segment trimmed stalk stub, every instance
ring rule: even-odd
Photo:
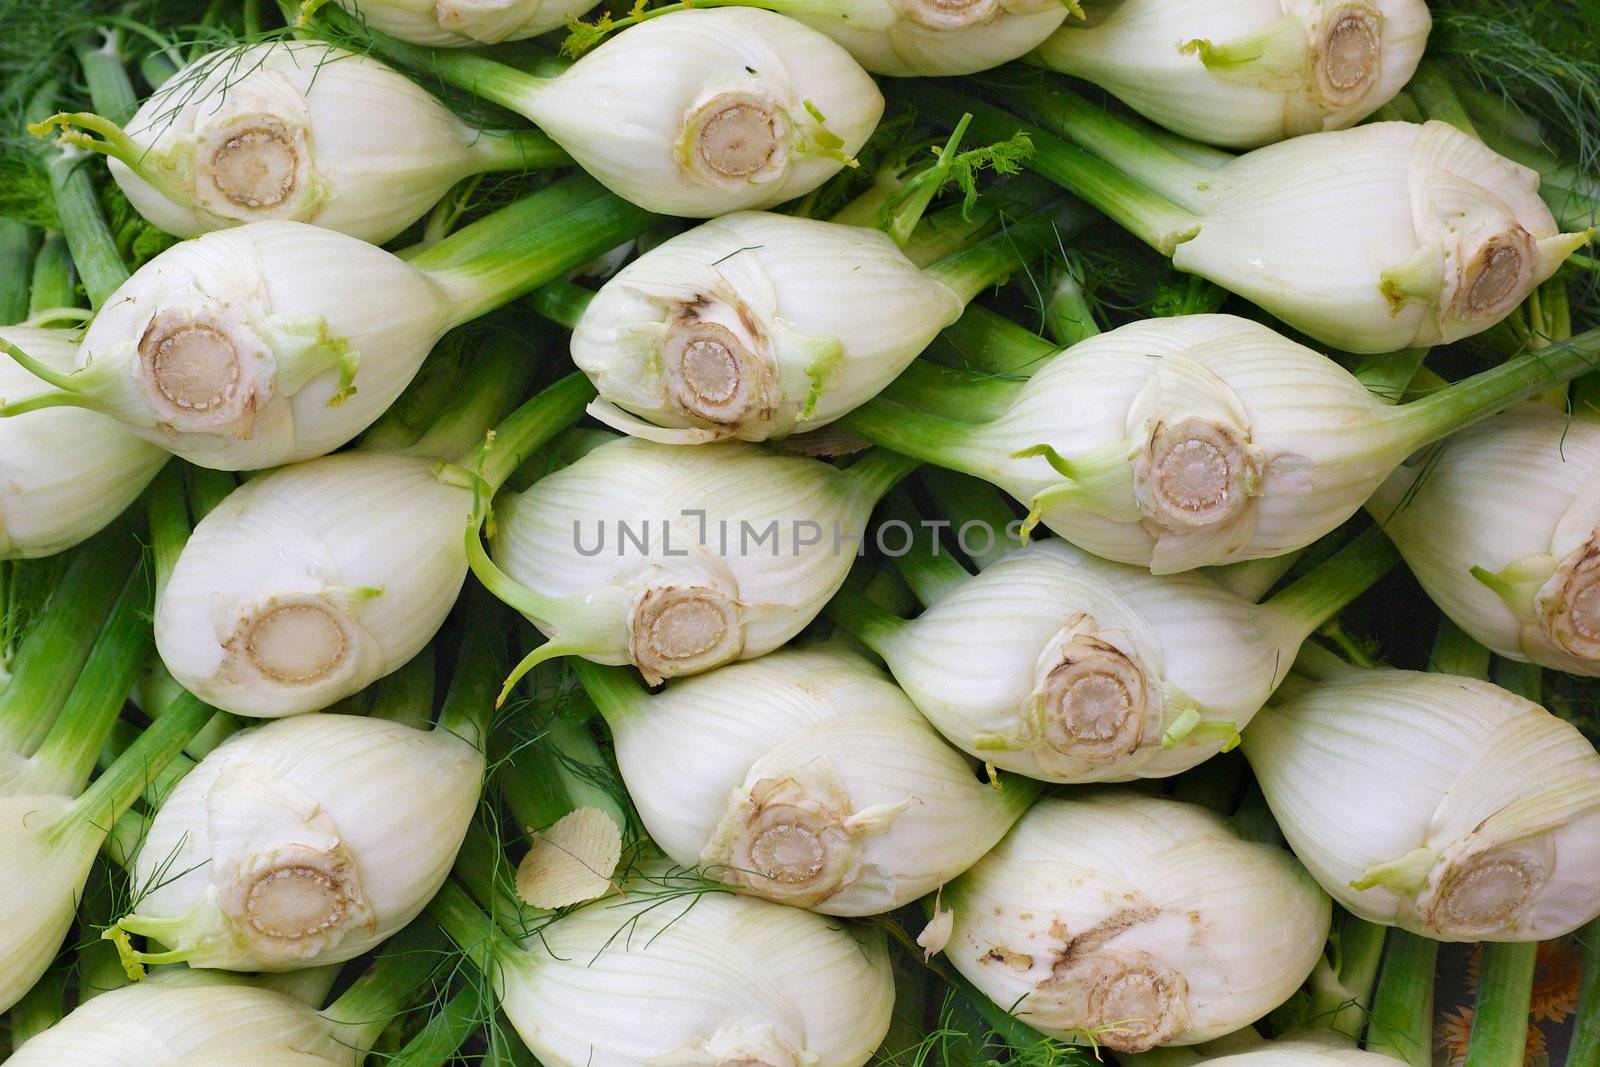
[[[652,686],[669,677],[702,672],[741,657],[745,644],[740,600],[715,587],[703,585],[651,585],[636,597],[629,619],[629,657]]]
[[[1382,72],[1382,44],[1383,13],[1370,3],[1346,3],[1332,8],[1325,17],[1313,45],[1313,68],[1318,95],[1334,108],[1350,107],[1370,91]]]
[[[1173,424],[1155,423],[1147,428],[1145,443],[1135,461],[1135,488],[1141,510],[1150,521],[1169,529],[1201,528],[1237,521],[1260,490],[1263,472],[1261,452],[1250,445],[1247,431],[1199,418],[1186,418]]]
[[[1098,634],[1098,623],[1084,615],[1071,619],[1040,657],[1041,678],[1033,694],[1042,742],[1060,755],[1097,764],[1115,763],[1143,747],[1160,743],[1164,724],[1159,682],[1155,682],[1137,658]]]
[[[1040,984],[1037,997],[1029,997],[1030,1004],[1040,997],[1052,1001],[1051,1010],[1062,1016],[1080,1018],[1080,1032],[1115,1051],[1137,1053],[1167,1043],[1186,1027],[1188,986],[1186,978],[1146,951],[1078,953],[1076,939],[1071,939],[1051,960],[1051,976]],[[1136,915],[1125,920],[1130,923],[1140,921]]]
[[[770,95],[738,90],[723,90],[710,92],[694,104],[685,118],[681,152],[696,175],[706,183],[735,188],[749,182],[768,182],[781,175],[788,165],[789,145],[794,134],[787,113]]]
[[[327,681],[342,669],[348,670],[352,663],[353,623],[341,606],[322,596],[276,596],[241,617],[223,644],[239,667],[252,669],[265,679],[282,685],[293,686]]]
[[[245,440],[253,435],[255,414],[272,400],[277,363],[267,344],[236,309],[210,300],[192,309],[164,308],[152,317],[138,341],[137,377],[158,423],[181,433],[230,433]]]

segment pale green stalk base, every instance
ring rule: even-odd
[[[1279,615],[1289,633],[1296,636],[1296,643],[1303,641],[1397,565],[1400,557],[1396,549],[1377,526],[1369,526],[1325,562],[1264,603]]]
[[[1313,975],[1311,1013],[1313,1026],[1330,1028],[1358,1042],[1366,1026],[1385,945],[1386,928],[1363,920],[1346,912],[1338,911],[1336,929],[1329,946],[1334,950],[1332,962],[1324,960]]]
[[[29,282],[38,243],[38,234],[16,219],[0,218],[0,325],[14,324],[28,317],[29,309]]]
[[[1464,1067],[1521,1067],[1524,1063],[1532,989],[1538,945],[1533,942],[1517,943],[1487,943],[1483,945],[1478,984],[1478,993]]]
[[[1574,1016],[1575,1024],[1565,1067],[1583,1067],[1600,1062],[1600,919],[1595,919],[1585,926],[1575,935],[1582,950],[1582,969],[1578,1005]]]
[[[1429,658],[1429,669],[1436,672],[1478,679],[1488,678],[1490,655],[1488,650],[1474,641],[1448,619],[1442,618],[1434,645]]]
[[[443,1067],[456,1061],[454,1057],[463,1044],[482,1026],[484,1014],[489,1005],[480,984],[469,982],[464,989],[442,1005],[421,1030],[416,1033],[399,1052],[384,1061],[387,1067]]]
[[[910,543],[907,550],[893,557],[892,562],[922,605],[930,605],[966,583],[972,577],[941,541],[933,527],[926,524],[907,493],[898,490],[888,496],[879,511],[880,523],[904,523]],[[957,527],[961,525],[951,517],[950,521]]]
[[[64,237],[59,232],[49,232],[40,246],[33,264],[32,281],[27,314],[30,317],[73,307],[78,303],[75,269]]]
[[[1434,988],[1439,943],[1397,928],[1389,932],[1367,1032],[1366,1049],[1391,1056],[1413,1067],[1432,1067],[1432,1037]]]
[[[370,1050],[389,1023],[408,1005],[437,969],[451,959],[447,944],[433,923],[421,920],[412,923],[387,943],[383,952],[369,970],[321,1013],[335,1028],[341,1041],[361,1055]]]
[[[34,1036],[53,1026],[64,1017],[66,986],[70,972],[66,967],[57,966],[46,972],[40,979],[7,1013],[6,1020],[10,1035],[10,1048],[14,1052]]]

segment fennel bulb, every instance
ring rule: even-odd
[[[1318,1033],[1264,1041],[1244,1049],[1206,1057],[1198,1062],[1217,1067],[1397,1067],[1404,1062],[1390,1056],[1356,1048],[1350,1045],[1346,1037]]]
[[[1122,0],[1089,25],[1066,24],[1039,47],[1032,58],[1045,66],[1098,84],[1159,125],[1204,142],[1233,147],[1253,147],[1312,132],[1350,127],[1392,99],[1408,83],[1422,56],[1432,22],[1425,0],[1235,0],[1202,5],[1185,0]]]
[[[341,1040],[341,1034],[313,1008],[286,994],[255,986],[232,977],[176,968],[93,997],[17,1049],[7,1061],[22,1067],[179,1067],[185,1065],[236,1063],[259,1067],[358,1067],[364,1057]]]
[[[452,465],[419,455],[352,450],[267,472],[235,490],[196,524],[156,602],[156,647],[173,679],[203,699],[236,715],[271,718],[324,709],[404,665],[433,638],[459,596],[469,566],[465,538],[479,485],[492,491],[515,468],[514,460],[576,420],[593,391],[576,373],[532,398],[501,424],[488,463],[477,444]],[[442,419],[433,430],[448,430]]]
[[[878,393],[944,328],[959,318],[965,303],[1016,265],[1015,254],[990,258],[1003,243],[1008,248],[1023,238],[1010,231],[922,271],[881,231],[777,214],[742,212],[702,224],[655,247],[620,271],[591,300],[573,329],[573,361],[593,379],[601,398],[591,412],[617,429],[666,443],[692,443],[729,438],[757,441],[821,427]]]
[[[882,657],[900,685],[936,728],[961,750],[1003,769],[1052,782],[1122,781],[1172,776],[1230,748],[1287,673],[1303,640],[1393,565],[1394,553],[1378,534],[1370,533],[1264,604],[1249,603],[1200,573],[1161,576],[1093,557],[1056,538],[1028,544],[950,588],[917,618],[904,621],[847,589],[829,611]]]
[[[1156,139],[1066,91],[1012,90],[1006,102],[1049,129],[1034,127],[998,109],[932,86],[924,94],[929,110],[951,126],[970,111],[974,136],[999,139],[1028,131],[1035,150],[1026,165],[1073,190],[1186,270],[1243,296],[1297,329],[1328,345],[1364,355],[1448,343],[1481,332],[1500,321],[1587,239],[1586,233],[1563,234],[1538,193],[1537,173],[1501,157],[1467,134],[1443,123],[1377,122],[1346,130],[1307,134],[1234,157]],[[1079,143],[1066,145],[1051,130]]]
[[[1530,401],[1507,410],[1449,438],[1436,453],[1396,471],[1366,506],[1392,539],[1429,596],[1465,633],[1500,655],[1579,675],[1600,676],[1600,593],[1596,546],[1600,546],[1600,424]]]
[[[1600,914],[1600,756],[1580,732],[1542,707],[1485,681],[1442,674],[1350,668],[1294,689],[1250,724],[1242,744],[1286,840],[1322,885],[1346,908],[1368,921],[1397,926],[1434,940],[1534,941],[1561,936]]]
[[[652,212],[691,217],[712,217],[739,210],[770,207],[812,191],[849,163],[876,127],[885,103],[875,84],[846,51],[820,33],[789,18],[751,7],[675,11],[646,21],[612,37],[559,73],[545,78],[465,53],[434,53],[379,38],[375,51],[421,69],[529,118],[609,190]]]
[[[514,672],[513,681],[542,659],[575,654],[599,663],[635,665],[650,683],[766,654],[787,642],[815,617],[849,572],[875,502],[916,464],[891,453],[873,452],[844,470],[811,458],[775,454],[739,441],[685,448],[626,437],[601,444],[567,467],[496,501],[493,558],[472,561],[488,589],[527,616],[549,639]]]
[[[470,320],[619,243],[644,225],[644,214],[579,179],[555,184],[473,225],[516,234],[463,261],[451,262],[454,237],[409,262],[348,235],[298,222],[267,221],[216,231],[174,246],[151,260],[111,295],[82,338],[74,372],[62,374],[23,352],[24,365],[57,390],[7,403],[0,413],[22,417],[35,408],[71,403],[111,415],[138,435],[198,465],[230,470],[269,467],[322,455],[345,443],[376,419],[404,389],[436,341],[452,326]],[[589,199],[553,220],[529,228],[524,215],[549,199],[566,204],[574,190],[592,189]],[[456,235],[475,250],[473,226]]]
[[[52,555],[89,538],[127,508],[169,457],[165,451],[128,433],[123,427],[99,413],[63,408],[39,412],[27,419],[0,421],[0,558],[29,558]],[[62,373],[72,369],[77,352],[77,334],[66,330],[10,326],[0,327],[0,342],[14,345]],[[0,398],[12,399],[30,395],[48,386],[0,350]]]
[[[163,230],[185,238],[246,222],[281,219],[312,223],[381,245],[426,213],[457,182],[476,173],[560,164],[565,155],[536,131],[490,132],[470,127],[407,77],[366,56],[319,43],[278,41],[206,54],[172,76],[124,127],[94,114],[65,114],[49,120],[64,127],[71,142],[108,155],[112,176],[142,216]]]
[[[188,961],[192,966],[251,971],[289,970],[349,960],[377,946],[415,918],[444,881],[477,806],[485,760],[472,741],[443,726],[428,731],[381,719],[329,713],[297,716],[236,734],[201,760],[165,797],[142,842],[131,874],[137,896],[132,913],[118,920],[118,930],[152,937],[170,950],[138,955],[144,962]],[[486,709],[492,701],[493,679],[479,696]]]
[[[1410,403],[1386,405],[1335,362],[1254,322],[1227,315],[1196,315],[1139,321],[1088,339],[1047,362],[1019,388],[1003,414],[981,424],[937,417],[877,399],[846,415],[842,424],[879,444],[992,482],[1031,507],[1030,523],[1041,522],[1078,546],[1105,558],[1149,567],[1157,574],[1278,556],[1306,546],[1346,521],[1410,453],[1495,410],[1587,370],[1600,333],[1523,356]]]
[[[996,849],[944,889],[942,904],[954,914],[949,938],[942,950],[964,977],[997,1004],[1047,1035],[1136,1053],[1159,1045],[1193,1045],[1245,1027],[1288,999],[1320,959],[1331,918],[1331,902],[1287,851],[1240,839],[1222,818],[1199,807],[1129,792],[1096,791],[1039,801]]]
[[[340,5],[374,29],[408,42],[441,47],[469,47],[537,36],[557,29],[594,6],[597,0],[335,0]]]
[[[429,910],[458,945],[478,961],[505,1013],[527,1046],[548,1067],[863,1067],[888,1030],[894,998],[892,973],[882,931],[854,928],[813,913],[723,891],[659,867],[637,872],[622,884],[624,893],[584,905],[543,925],[520,943],[495,930],[462,891],[449,882]]]
[[[885,913],[919,898],[966,870],[996,843],[1040,791],[1033,783],[1009,778],[1001,789],[980,780],[975,763],[948,747],[901,691],[861,656],[840,646],[783,650],[671,685],[652,695],[625,671],[579,663],[579,676],[610,727],[623,779],[650,837],[675,861],[754,894],[827,914],[853,916]]]
[[[765,4],[828,35],[849,51],[868,72],[892,76],[944,76],[968,74],[988,70],[1023,56],[1046,40],[1065,20],[1076,4],[1059,0],[847,0],[822,4],[801,0],[774,0]]]

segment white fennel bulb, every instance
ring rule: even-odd
[[[1223,818],[1198,807],[1134,793],[1107,791],[1043,800],[1027,812],[997,848],[944,890],[942,903],[954,916],[944,953],[962,974],[994,1002],[1046,1035],[1128,1051],[1204,1042],[1245,1027],[1284,1002],[1312,970],[1322,953],[1331,918],[1330,900],[1285,850],[1238,838]]]
[[[675,861],[759,896],[833,915],[879,915],[918,899],[964,871],[995,844],[1040,791],[1032,782],[1009,778],[1000,789],[980,779],[977,763],[952,749],[927,723],[903,693],[876,668],[849,649],[827,647],[784,651],[677,682],[652,695],[625,671],[582,664],[578,673],[610,726],[623,779],[650,837]]]
[[[1600,436],[1600,424],[1531,401],[1501,413],[1448,439],[1439,449],[1398,470],[1369,501],[1368,510],[1381,523],[1432,600],[1469,636],[1502,656],[1584,676],[1600,676]]]
[[[1526,699],[1483,681],[1441,674],[1349,669],[1300,688],[1258,716],[1244,735],[1244,749],[1287,841],[1322,885],[1346,908],[1369,921],[1398,926],[1438,941],[1533,941],[1562,936],[1600,914],[1600,757],[1578,730]]]
[[[626,437],[600,445],[569,466],[497,501],[492,553],[503,575],[483,575],[491,590],[521,611],[551,639],[524,662],[519,674],[543,657],[574,654],[605,664],[633,663],[650,682],[768,653],[786,643],[813,619],[845,579],[876,501],[916,464],[894,454],[874,451],[844,470],[811,458],[774,454],[757,445],[729,442],[685,448]]]
[[[1179,268],[1207,277],[1259,304],[1306,334],[1355,352],[1374,353],[1454,342],[1499,322],[1588,238],[1561,232],[1538,192],[1538,174],[1493,152],[1473,138],[1444,123],[1381,122],[1349,130],[1300,137],[1245,154],[1216,171],[1196,197],[1202,221],[1194,237],[1178,245],[1172,259]]]
[[[168,459],[167,452],[134,436],[113,420],[94,412],[62,407],[30,413],[24,418],[0,421],[0,558],[29,558],[52,555],[82,542],[121,514]],[[62,330],[9,326],[0,328],[0,343],[13,344],[62,373],[70,371],[77,356],[77,334]],[[17,400],[46,389],[47,385],[0,350],[0,400]]]
[[[1015,88],[1007,94],[1008,105],[1040,123],[1039,127],[945,89],[928,90],[931,106],[948,125],[971,111],[974,136],[997,139],[1028,132],[1035,147],[1027,165],[1089,200],[1187,272],[1197,274],[1245,298],[1322,343],[1364,355],[1450,343],[1498,324],[1588,239],[1585,233],[1563,233],[1539,195],[1539,174],[1493,152],[1473,137],[1443,122],[1380,122],[1299,136],[1233,157],[1219,151],[1156,137],[1065,90]]]
[[[405,663],[432,639],[456,600],[467,572],[464,536],[473,502],[471,489],[440,476],[439,463],[421,457],[351,451],[275,470],[242,485],[197,523],[156,603],[156,647],[175,680],[210,704],[241,716],[276,717],[320,709],[356,692]]]
[[[1201,574],[1162,575],[1098,559],[1057,539],[1031,543],[956,585],[913,620],[900,619],[846,590],[829,610],[879,653],[907,695],[955,746],[995,766],[1052,782],[1122,781],[1174,775],[1230,748],[1288,671],[1306,637],[1392,565],[1393,551],[1378,536],[1368,535],[1265,604],[1251,603]]]
[[[744,212],[707,222],[650,250],[605,284],[577,322],[572,339],[573,361],[593,379],[603,401],[594,414],[618,428],[667,443],[685,443],[731,437],[755,441],[822,426],[879,392],[946,326],[958,318],[967,298],[933,272],[923,273],[880,231],[776,214]]]
[[[417,54],[391,42],[378,45],[384,54],[407,58],[448,81],[530,118],[594,177],[618,195],[652,212],[689,217],[712,217],[739,210],[771,207],[814,190],[848,163],[875,129],[885,102],[873,81],[846,51],[819,32],[783,16],[751,7],[675,11],[643,22],[612,37],[555,76],[542,77],[462,53]]]
[[[204,1064],[247,1063],[254,1067],[357,1067],[365,1057],[342,1040],[340,1032],[314,1009],[290,996],[243,982],[234,977],[173,968],[145,981],[110,990],[85,1001],[56,1024],[32,1037],[7,1060],[22,1067],[194,1067]]]
[[[360,17],[368,27],[407,41],[425,45],[449,47],[467,47],[528,38],[561,28],[568,20],[593,8],[598,0],[336,0],[343,7]]]
[[[76,817],[72,797],[55,794],[21,794],[0,797],[0,907],[15,935],[0,967],[0,1006],[13,1006],[44,974],[58,954],[71,927],[87,881],[105,835]]]
[[[437,340],[451,327],[477,317],[617,243],[644,225],[645,214],[581,178],[556,183],[479,221],[459,234],[468,254],[456,258],[457,245],[449,238],[410,263],[349,235],[295,221],[265,221],[212,232],[174,246],[148,262],[112,294],[84,334],[73,373],[61,374],[25,353],[26,366],[55,390],[10,401],[0,413],[19,416],[37,407],[71,403],[108,414],[144,438],[198,465],[221,469],[259,469],[316,457],[343,445],[378,418],[404,390]],[[560,217],[531,223],[527,217],[547,202],[562,205]]]
[[[1343,1035],[1323,1034],[1319,1034],[1272,1040],[1247,1049],[1204,1058],[1199,1062],[1216,1067],[1396,1067],[1403,1062],[1390,1056],[1353,1047]]]
[[[1411,78],[1422,56],[1432,22],[1425,0],[1239,0],[1200,5],[1186,0],[1121,0],[1088,25],[1067,24],[1041,45],[1034,57],[1043,65],[1096,83],[1154,122],[1182,135],[1220,146],[1254,147],[1303,134],[1352,126],[1393,98]]]
[[[537,132],[497,133],[470,127],[411,80],[374,59],[320,43],[280,41],[207,54],[174,75],[123,128],[95,115],[60,115],[62,125],[81,129],[71,139],[110,156],[110,172],[139,213],[161,229],[185,237],[247,222],[282,219],[313,223],[378,244],[391,239],[424,214],[454,183],[473,174],[560,162],[563,154]]]
[[[804,0],[781,1],[767,5],[821,31],[843,46],[870,72],[893,76],[945,76],[975,73],[996,67],[1025,55],[1046,40],[1063,22],[1076,6],[1069,0],[838,0],[826,4]]]
[[[158,940],[167,950],[142,955],[149,962],[187,961],[195,967],[277,971],[341,962],[368,951],[409,923],[444,882],[478,803],[485,759],[471,741],[444,726],[426,730],[383,719],[319,713],[277,721],[232,736],[176,783],[146,830],[131,874],[137,893],[133,913],[118,920],[118,929]]]
[[[1048,361],[1018,391],[1005,410],[987,423],[945,419],[875,399],[845,417],[845,425],[881,445],[991,481],[1030,507],[1031,517],[1091,553],[1165,573],[1277,556],[1305,547],[1349,518],[1411,452],[1496,409],[1582,372],[1599,337],[1585,335],[1581,343],[1532,353],[1408,404],[1386,405],[1337,363],[1252,321],[1225,315],[1194,315],[1140,321],[1091,338]]]
[[[638,874],[624,883],[624,895],[605,898],[562,915],[519,944],[483,929],[487,920],[450,884],[431,910],[462,947],[480,954],[507,1018],[540,1062],[550,1067],[861,1067],[871,1061],[889,1026],[894,997],[893,979],[882,931],[852,928],[828,917],[750,897],[707,890],[706,884],[659,869]],[[461,919],[441,914],[444,904]]]

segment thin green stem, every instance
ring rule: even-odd
[[[879,500],[921,464],[919,460],[894,451],[883,449],[874,449],[861,456],[845,469],[845,473],[868,499]]]
[[[1490,654],[1487,649],[1470,638],[1448,618],[1441,618],[1438,631],[1429,659],[1428,669],[1436,672],[1477,679],[1487,679],[1490,663]]]
[[[1542,672],[1537,664],[1514,661],[1498,657],[1493,657],[1490,674],[1495,684],[1528,700],[1537,703],[1542,702]]]
[[[993,459],[980,445],[982,425],[936,416],[881,398],[875,398],[838,420],[841,426],[884,448],[920,461],[980,476]]]
[[[988,288],[1010,277],[1014,272],[1035,259],[1062,251],[1065,241],[1085,228],[1094,218],[1093,211],[1074,198],[1042,209],[1021,219],[1009,222],[998,232],[933,264],[924,272],[949,286],[967,304]]]
[[[1005,413],[1025,385],[1026,379],[1022,377],[978,374],[919,359],[913,361],[880,395],[897,403],[939,416],[969,422],[989,422]]]
[[[1198,216],[1129,177],[1122,169],[1084,149],[1060,139],[1046,129],[994,107],[968,99],[948,89],[930,84],[918,86],[917,100],[928,117],[951,125],[967,112],[973,113],[972,132],[984,140],[999,141],[1025,131],[1033,144],[1033,153],[1024,161],[1026,166],[1084,199],[1164,255],[1171,255],[1177,244],[1193,236],[1201,222]]]
[[[501,985],[501,968],[518,960],[524,951],[509,938],[457,883],[448,880],[428,906],[428,913],[472,964],[492,983],[497,993]]]
[[[127,279],[129,275],[99,204],[87,165],[90,156],[75,149],[59,148],[50,150],[47,169],[58,218],[74,264],[84,285],[91,308],[98,310]]]
[[[402,396],[360,439],[359,447],[452,461],[483,445],[486,433],[526,396],[542,360],[529,351],[545,347],[537,329],[525,333],[491,330],[481,340],[475,335],[459,344],[441,344]]]
[[[584,175],[576,175],[552,183],[458,230],[410,259],[413,265],[425,270],[442,270],[467,262],[583,205],[607,195],[603,186]]]
[[[1399,554],[1393,545],[1377,526],[1369,526],[1343,547],[1332,557],[1266,601],[1265,606],[1274,610],[1298,643],[1357,598],[1399,562]]]
[[[1120,117],[1063,88],[1029,88],[1004,93],[1006,107],[1046,127],[1052,133],[1066,138],[1128,176],[1136,175],[1139,183],[1174,204],[1192,212],[1200,210],[1198,195],[1215,177],[1216,163],[1199,163],[1148,134],[1144,125]]]
[[[1520,1067],[1524,1064],[1532,990],[1538,946],[1536,942],[1482,944],[1477,999],[1473,1013],[1471,1031],[1463,1067]]]
[[[481,752],[486,751],[503,664],[494,633],[503,617],[497,607],[491,607],[488,597],[468,594],[468,618],[451,681],[439,718],[439,728],[462,738]]]
[[[38,243],[38,234],[22,222],[8,218],[0,218],[0,326],[19,322],[29,316],[29,282]]]
[[[10,665],[11,681],[0,693],[0,749],[26,755],[33,750],[50,728],[79,675],[127,577],[137,564],[136,544],[128,529],[117,523],[75,550],[70,565],[18,646]]]
[[[1582,964],[1578,1003],[1574,1017],[1575,1021],[1565,1067],[1587,1067],[1600,1062],[1600,919],[1594,919],[1574,935],[1581,949]]]
[[[904,490],[897,490],[886,498],[879,511],[880,524],[899,524],[904,527],[909,542],[904,551],[896,552],[891,559],[893,564],[922,604],[930,605],[968,582],[971,575],[950,552],[944,550],[937,533],[938,526],[952,526],[953,520],[925,520]]]
[[[831,619],[874,651],[882,655],[892,637],[906,625],[906,620],[881,607],[852,585],[846,584],[828,603],[824,611]]]
[[[1335,957],[1319,984],[1317,974],[1313,975],[1311,1014],[1315,1025],[1340,1032],[1355,1041],[1359,1040],[1366,1026],[1385,942],[1386,928],[1340,910],[1336,918],[1336,931],[1330,945],[1335,951]]]
[[[1072,269],[1058,268],[1043,310],[1043,321],[1052,341],[1063,348],[1070,347],[1102,332],[1095,318],[1093,304],[1081,280]]]
[[[953,324],[942,331],[922,357],[943,365],[979,374],[1010,374],[1029,376],[1062,350],[1059,346],[993,311],[975,304],[969,304],[961,317]]]
[[[494,430],[487,446],[460,460],[460,465],[475,470],[491,492],[497,491],[532,453],[578,420],[596,392],[592,384],[580,371],[568,375],[530,399],[504,419]]]
[[[1426,118],[1447,123],[1476,139],[1482,139],[1463,103],[1448,78],[1435,59],[1424,59],[1418,66],[1406,90],[1409,96]]]
[[[964,525],[977,524],[988,528],[993,534],[992,544],[985,545],[975,534],[961,542],[962,549],[980,570],[990,565],[1019,545],[1020,523],[1007,496],[988,483],[973,477],[937,468],[929,468],[921,478],[939,512],[959,529]]]
[[[31,316],[74,306],[78,302],[76,274],[65,239],[58,231],[46,233],[33,264],[32,282],[27,314]]]
[[[365,37],[371,54],[388,62],[434,76],[445,83],[464,90],[482,99],[499,105],[537,122],[533,100],[549,79],[531,74],[465,50],[451,49],[434,49],[401,41],[360,26],[357,30]],[[349,27],[354,22],[347,17],[337,15],[335,20]]]
[[[1394,408],[1391,423],[1398,447],[1407,452],[1441,438],[1504,407],[1600,367],[1600,329],[1592,329],[1565,341],[1557,342],[1505,362],[1493,368],[1454,383],[1423,398]]]
[[[194,520],[197,524],[239,486],[235,475],[231,472],[191,466],[186,466],[184,470],[186,477],[190,510]]]
[[[564,279],[559,279],[534,290],[527,299],[530,305],[538,314],[569,330],[574,329],[597,293]]]
[[[399,1052],[384,1061],[387,1067],[443,1067],[455,1061],[456,1054],[482,1024],[485,1011],[491,1006],[480,983],[468,982],[462,990],[441,1006]]]
[[[610,194],[598,196],[564,214],[535,227],[489,251],[432,272],[434,277],[452,293],[455,323],[469,321],[559,277],[647,230],[654,217],[638,207]],[[449,244],[449,238],[434,250]]]
[[[395,671],[380,680],[373,686],[372,703],[367,713],[369,717],[394,722],[421,730],[428,729],[432,720],[436,682],[435,652],[431,643]]]
[[[559,812],[549,812],[557,818],[579,808],[593,808],[602,811],[616,823],[620,830],[626,832],[630,819],[628,811],[615,792],[604,787],[596,778],[602,775],[609,776],[610,770],[604,751],[591,731],[586,720],[558,716],[549,725],[543,741],[551,763],[550,783],[564,808]],[[529,823],[534,827],[548,825],[554,818],[541,823]]]
[[[158,473],[146,491],[145,497],[155,586],[155,601],[159,602],[191,531],[182,470],[177,462],[168,462]]]
[[[35,754],[28,775],[29,791],[59,793],[73,797],[80,793],[93,771],[99,754],[111,732],[152,641],[149,619],[151,606],[149,582],[145,574],[136,570],[125,582],[69,696]]]
[[[439,967],[449,959],[447,943],[437,927],[427,920],[413,923],[391,940],[371,967],[321,1013],[336,1029],[342,1042],[357,1051],[357,1059],[372,1048],[392,1020],[404,1010]]]
[[[617,729],[630,716],[646,713],[650,700],[650,694],[635,670],[629,667],[601,665],[581,658],[574,658],[572,665],[574,673],[598,711],[612,729]]]
[[[93,827],[107,833],[173,759],[178,756],[193,737],[218,712],[189,693],[163,711],[116,762],[96,779],[74,804],[72,822]]]
[[[1366,1045],[1368,1051],[1391,1056],[1413,1067],[1433,1067],[1432,1038],[1434,988],[1439,943],[1395,927],[1389,931],[1367,1030]]]
[[[83,73],[92,104],[96,111],[119,124],[126,124],[136,113],[138,97],[127,71],[118,47],[119,35],[114,31],[82,35],[74,42],[73,49]]]
[[[1388,403],[1398,403],[1405,399],[1412,382],[1431,349],[1412,348],[1385,354],[1363,357],[1352,372],[1365,388],[1377,398]]]

